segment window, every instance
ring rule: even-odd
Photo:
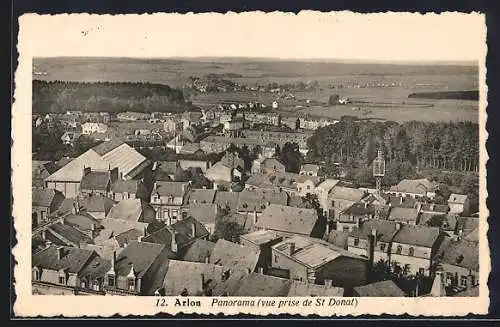
[[[401,254],[402,250],[402,248],[399,244],[396,249],[396,253],[399,254]]]
[[[309,190],[310,189],[310,185],[307,185],[307,189]]]
[[[128,282],[128,289],[131,291],[135,291],[135,280],[133,279],[129,279]]]
[[[110,287],[114,287],[115,285],[115,277],[113,276],[108,276],[108,286]]]
[[[65,276],[59,276],[59,281],[58,279],[59,284],[64,284],[62,285],[66,284],[66,280]]]
[[[448,272],[446,274],[445,282],[446,286],[448,286],[452,285],[453,281],[453,274]]]
[[[41,215],[41,220],[44,221],[46,220],[46,212],[45,211],[41,211],[40,213]]]
[[[354,245],[357,246],[359,245],[359,238],[355,238],[354,241]]]
[[[34,272],[34,279],[36,280],[40,280],[41,275],[39,270],[37,269],[35,269]]]
[[[465,276],[461,276],[460,281],[460,285],[466,287],[467,285],[467,277]]]
[[[414,248],[412,247],[410,247],[408,252],[409,256],[414,256]]]
[[[274,257],[274,262],[277,263],[278,261],[278,257],[276,254]]]
[[[379,247],[381,251],[384,251],[386,246],[386,244],[384,243],[380,243]]]
[[[425,268],[419,268],[419,272],[418,270],[419,275],[424,275],[425,273]]]
[[[85,280],[82,280],[81,283],[81,288],[87,288],[87,284]]]

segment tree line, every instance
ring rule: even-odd
[[[95,112],[99,111],[114,112],[130,111],[145,112],[184,111],[192,105],[185,101],[182,90],[172,88],[167,85],[136,82],[77,82],[33,80],[33,113],[60,113],[72,110],[86,112]]]

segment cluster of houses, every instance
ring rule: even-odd
[[[436,185],[428,180],[403,180],[386,192],[375,192],[351,187],[341,181],[319,177],[320,166],[306,163],[297,174],[286,171],[285,165],[272,155],[259,157],[248,167],[242,158],[221,146],[210,151],[225,152],[220,161],[214,163],[198,160],[153,162],[122,141],[111,140],[104,142],[75,158],[62,163],[34,162],[32,178],[32,284],[34,294],[75,294],[237,296],[435,296],[474,294],[478,287],[478,218],[469,217],[467,195],[451,194],[447,204],[434,204]],[[374,280],[373,270],[382,261],[392,272],[408,276],[422,276],[433,280],[432,291],[423,294],[406,289],[391,279]],[[247,140],[255,140],[261,147],[265,142],[301,141],[288,134],[253,131],[244,131]],[[198,189],[192,181],[179,180],[182,171],[195,168],[211,183]],[[310,194],[317,198],[318,206],[309,201]]]

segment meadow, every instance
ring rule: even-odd
[[[409,99],[407,95],[417,92],[472,90],[478,88],[478,67],[473,65],[415,65],[291,61],[236,59],[210,59],[188,60],[157,59],[103,58],[37,58],[33,61],[37,71],[45,72],[47,75],[37,75],[36,79],[74,81],[120,81],[143,82],[166,84],[172,87],[183,87],[190,76],[203,76],[209,74],[221,74],[232,73],[242,75],[232,80],[249,85],[260,85],[276,82],[281,84],[299,81],[307,82],[313,80],[319,81],[321,90],[313,92],[295,92],[295,96],[300,99],[309,99],[325,103],[325,105],[303,108],[288,107],[280,108],[281,112],[294,112],[306,115],[339,118],[344,115],[358,116],[365,118],[394,120],[401,122],[411,120],[442,121],[478,121],[478,101],[422,99]],[[229,92],[225,93],[200,94],[191,98],[194,104],[206,106],[223,101],[239,100],[271,103],[275,96],[267,93],[253,92]],[[331,84],[342,85],[355,84],[397,83],[395,87],[342,88],[332,89]],[[328,99],[333,93],[351,99],[352,103],[348,105],[326,106]]]

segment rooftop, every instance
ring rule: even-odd
[[[80,185],[80,189],[85,190],[100,190],[107,191],[107,187],[111,181],[111,176],[109,171],[91,171],[82,177]]]
[[[361,297],[405,297],[406,295],[403,290],[402,290],[391,280],[382,281],[373,283],[367,285],[354,287],[354,291]]]
[[[261,212],[267,208],[272,204],[286,206],[288,201],[288,194],[284,191],[279,191],[260,189],[254,190],[243,190],[239,195],[238,207],[238,211],[252,212],[254,211]]]
[[[317,212],[313,209],[298,208],[275,204],[271,204],[263,211],[257,222],[256,227],[278,231],[301,234],[308,235],[310,236],[318,220]]]
[[[309,283],[292,280],[287,297],[309,297],[313,296],[328,297],[342,297],[344,293],[344,289],[340,287],[313,284]]]
[[[214,199],[214,203],[219,205],[222,208],[229,208],[231,212],[232,211],[237,211],[240,192],[221,191],[217,191]]]
[[[137,180],[117,180],[113,185],[111,190],[115,193],[123,193],[136,194],[139,189],[139,181]]]
[[[32,205],[34,206],[51,207],[54,202],[59,202],[60,205],[64,199],[64,195],[60,191],[50,188],[46,189],[36,188],[32,188]]]
[[[401,229],[394,235],[393,242],[394,242],[431,248],[439,238],[441,234],[439,228],[415,225],[402,224]]]
[[[161,196],[165,196],[182,197],[186,194],[187,188],[188,183],[184,182],[173,182],[157,181],[153,190],[153,193],[157,193]]]
[[[93,243],[92,239],[87,235],[72,226],[58,223],[56,223],[51,225],[48,229],[49,232],[58,234],[54,236],[60,235],[61,236],[75,245],[78,246],[82,243]],[[63,242],[64,244],[67,242]]]
[[[214,264],[230,267],[242,270],[255,271],[260,254],[260,250],[256,250],[255,248],[241,245],[227,241],[223,239],[219,239],[214,247],[210,257],[210,262]]]
[[[154,209],[147,203],[139,199],[126,199],[121,201],[110,210],[106,218],[113,219],[126,220],[136,222],[142,222],[151,223],[156,221],[156,213]]]
[[[333,198],[334,199],[339,199],[348,200],[353,202],[357,202],[364,198],[367,194],[363,191],[358,189],[341,186],[336,185],[330,192],[329,197]]]
[[[290,287],[291,281],[287,279],[280,278],[261,274],[257,273],[251,273],[240,279],[237,289],[234,292],[234,294],[230,293],[229,296],[246,296],[283,297],[287,297]]]
[[[196,239],[194,243],[189,246],[185,252],[182,258],[183,261],[198,262],[206,262],[207,258],[209,258],[216,243],[201,239]]]
[[[416,209],[412,208],[396,207],[392,207],[389,213],[389,215],[387,219],[393,221],[401,221],[405,222],[416,221],[418,220],[419,213]]]
[[[242,235],[243,236],[239,237],[247,240],[255,244],[260,245],[265,244],[271,241],[282,238],[279,235],[272,231],[268,230],[258,230],[256,231]]]
[[[449,203],[454,203],[463,204],[465,203],[467,199],[467,195],[466,195],[451,193],[448,200]]]
[[[116,260],[115,269],[117,275],[122,276],[127,276],[131,269],[132,263],[137,277],[140,278],[145,274],[152,264],[162,252],[165,248],[165,245],[161,244],[142,242],[133,241],[121,251]]]
[[[431,192],[435,191],[437,184],[434,183],[425,178],[423,179],[415,179],[413,180],[409,179],[405,179],[400,182],[396,185],[391,187],[390,190],[400,192],[418,194],[424,194],[424,196],[426,192]]]
[[[447,238],[443,243],[438,251],[438,255],[441,259],[440,261],[444,263],[469,269],[471,269],[474,271],[479,271],[479,250],[477,242],[471,241],[464,239],[456,240],[453,238]]]
[[[61,270],[66,270],[70,273],[80,273],[84,267],[96,254],[92,251],[71,247],[61,247],[62,255],[60,259],[58,257],[58,246],[50,246],[32,255],[32,265],[40,268],[58,271]]]
[[[397,230],[396,224],[398,223],[381,220],[377,220],[373,219],[362,222],[359,228],[354,228],[349,234],[349,236],[362,239],[366,239],[372,232],[372,230],[376,230],[377,234],[377,241],[387,242],[391,242]]]
[[[192,189],[189,194],[189,198],[187,199],[187,203],[189,204],[194,203],[192,204],[201,203],[206,203],[210,204],[214,202],[216,192],[215,190],[207,189]]]
[[[87,212],[103,212],[106,214],[108,214],[115,204],[115,202],[107,197],[100,195],[93,195],[91,196],[86,198],[82,200],[81,205]]]

